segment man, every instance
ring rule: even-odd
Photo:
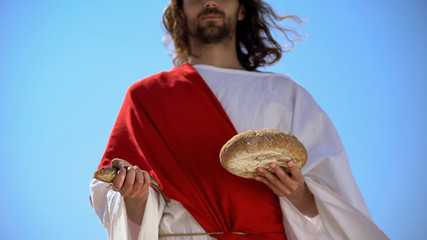
[[[112,132],[106,151],[99,167],[114,165],[120,169],[110,189],[105,183],[93,180],[91,184],[91,196],[95,210],[112,239],[132,238],[137,239],[347,239],[388,239],[372,221],[352,175],[342,144],[330,120],[304,89],[285,75],[257,72],[256,68],[279,61],[282,48],[271,36],[267,19],[279,19],[267,4],[259,0],[172,0],[165,11],[163,21],[168,32],[173,38],[177,55],[174,60],[178,67],[149,77],[132,85],[129,89]],[[221,146],[230,138],[239,132],[263,128],[274,128],[292,132],[306,147],[310,158],[302,172],[292,163],[287,164],[292,174],[288,176],[277,164],[271,163],[274,174],[262,168],[257,169],[261,175],[253,180],[242,179],[227,172],[220,166],[218,157]],[[158,181],[170,201],[166,200],[150,187],[150,174]]]

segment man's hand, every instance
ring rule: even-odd
[[[255,177],[255,180],[262,182],[268,186],[277,196],[282,197],[282,196],[287,197],[290,202],[303,214],[309,217],[313,217],[318,214],[318,210],[316,206],[314,198],[312,194],[307,187],[305,183],[304,177],[297,166],[290,160],[287,165],[291,173],[291,177],[276,163],[270,163],[269,165],[273,170],[275,174],[270,172],[264,168],[261,167],[257,169],[261,176]]]
[[[112,184],[113,190],[120,192],[121,195],[126,198],[127,197],[132,199],[135,198],[142,198],[147,195],[150,184],[150,177],[148,173],[137,166],[133,166],[128,162],[124,160],[116,158],[112,160],[112,166],[118,168],[119,170]]]
[[[129,219],[138,224],[141,224],[143,215],[144,215],[146,202],[147,202],[149,189],[150,185],[150,175],[145,171],[141,169],[137,166],[133,166],[128,162],[124,160],[120,159],[112,159],[112,166],[119,168],[119,170],[112,184],[113,190],[119,192],[123,196],[125,200],[126,208]]]

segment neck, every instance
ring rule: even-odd
[[[193,65],[198,64],[204,64],[213,66],[218,67],[236,69],[245,69],[240,63],[237,56],[237,51],[234,36],[228,40],[215,44],[207,44],[201,43],[193,39],[190,41],[192,53],[188,62]]]

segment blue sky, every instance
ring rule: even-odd
[[[42,0],[38,1],[2,0],[0,4],[0,145],[2,167],[0,202],[0,239],[76,239],[106,239],[106,234],[89,203],[89,183],[100,160],[126,90],[133,82],[159,71],[171,69],[172,64],[162,40],[164,33],[160,24],[161,14],[168,1],[126,1],[98,0],[86,1]],[[344,142],[356,180],[377,225],[392,239],[424,239],[427,230],[422,224],[426,212],[427,189],[424,184],[427,155],[426,135],[427,109],[427,26],[427,2],[420,0],[397,1],[393,0],[363,0],[347,2],[334,0],[316,1],[295,1],[271,0],[271,4],[280,13],[297,15],[308,20],[299,29],[306,37],[303,42],[297,43],[293,51],[285,55],[280,63],[264,70],[288,74],[308,89],[332,119]]]

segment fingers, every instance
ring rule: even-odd
[[[290,161],[287,164],[288,168],[290,171],[293,179],[299,182],[304,181],[304,177],[301,172],[299,168],[296,166],[294,162]]]
[[[121,195],[124,197],[128,196],[131,191],[134,190],[134,185],[136,177],[135,175],[136,175],[135,167],[130,167],[126,172],[126,176],[122,187],[120,190]]]
[[[148,172],[142,170],[142,174],[143,176],[144,182],[141,188],[141,190],[139,196],[140,197],[148,193],[148,190],[151,185],[151,179],[150,179],[151,177]]]
[[[256,180],[265,184],[273,191],[276,195],[281,196],[283,195],[282,190],[279,189],[277,183],[275,184],[274,182],[276,181],[272,175],[269,171],[263,168],[259,168],[258,170],[262,176],[256,176],[255,179]]]
[[[280,167],[277,163],[270,163],[269,165],[273,170],[277,177],[278,178],[279,178],[281,182],[288,184],[288,185],[293,183],[294,180],[293,180],[291,176],[289,176],[287,172]]]
[[[122,189],[124,182],[126,178],[126,169],[121,167],[113,181],[112,186],[113,190],[118,191],[120,191]]]
[[[111,165],[115,167],[120,169],[121,168],[127,166],[131,166],[131,164],[125,160],[118,158],[114,158],[111,163]]]
[[[130,192],[129,192],[128,196],[131,198],[133,198],[137,197],[144,183],[144,178],[142,172],[142,171],[138,166],[134,166],[135,176],[135,180]]]
[[[292,183],[293,180],[279,167],[277,167],[272,164],[271,163],[273,171],[275,171],[276,175],[275,175],[269,171],[263,168],[259,168],[258,170],[262,176],[256,177],[256,180],[260,181],[267,185],[276,195],[281,196],[285,196],[290,194],[291,193],[291,189],[289,187]]]
[[[137,166],[124,166],[127,162],[120,159],[113,162],[112,160],[112,165],[115,164],[115,166],[120,167],[120,169],[117,174],[112,184],[113,191],[118,191],[123,197],[127,197],[134,198],[144,196],[148,191],[150,184],[150,175],[145,171],[141,169]]]
[[[268,186],[276,195],[281,196],[289,196],[298,191],[305,186],[304,177],[301,173],[299,169],[293,162],[289,161],[287,165],[292,175],[293,176],[289,176],[277,163],[270,163],[269,166],[274,170],[274,174],[267,170],[263,168],[259,168],[258,171],[260,172],[261,176],[256,177],[255,180],[262,182]]]
[[[134,166],[135,172],[135,179],[131,192],[126,196],[129,196],[131,198],[141,197],[143,195],[147,192],[150,185],[150,176],[147,171],[141,170],[138,166]]]

